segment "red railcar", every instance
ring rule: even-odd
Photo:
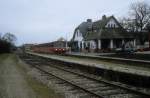
[[[67,50],[66,45],[67,43],[64,41],[56,41],[54,42],[41,44],[35,45],[32,47],[32,51],[34,52],[43,53],[59,54],[63,54],[66,53]]]

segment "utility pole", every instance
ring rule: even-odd
[[[68,47],[67,36],[67,32],[66,35],[66,50]]]

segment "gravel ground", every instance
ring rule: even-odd
[[[27,82],[22,74],[16,65],[16,63],[14,59],[11,58],[13,57],[7,54],[6,58],[2,59],[4,58],[0,58],[1,59],[0,66],[0,82],[1,80],[0,87],[0,91],[2,91],[1,94],[0,98],[36,98],[34,91],[28,86]]]

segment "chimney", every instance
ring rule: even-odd
[[[87,19],[87,22],[92,22],[92,19]]]
[[[106,15],[103,15],[102,18],[102,20],[105,20],[106,19]]]

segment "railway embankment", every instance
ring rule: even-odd
[[[68,63],[67,65],[50,59],[44,58],[38,56],[27,54],[22,54],[24,55],[20,55],[20,57],[23,61],[32,66],[32,67],[37,69],[43,73],[45,73],[44,77],[45,76],[47,76],[47,79],[51,80],[48,82],[55,80],[55,83],[60,85],[61,88],[65,88],[65,92],[67,93],[70,92],[74,92],[73,95],[75,94],[76,97],[74,98],[89,98],[93,97],[103,98],[123,98],[121,97],[130,98],[149,98],[149,93],[148,89],[142,89],[138,87],[132,87],[128,85],[121,84],[103,79],[95,75],[91,74],[88,72],[84,72],[81,70],[71,67],[70,63],[69,65]]]
[[[53,55],[41,54],[33,53],[29,53],[27,54],[34,55],[47,59],[51,59],[55,62],[58,62],[67,65],[72,65],[73,68],[79,67],[78,68],[83,70],[84,71],[88,71],[89,73],[93,73],[97,75],[101,76],[107,79],[119,82],[121,82],[132,85],[146,87],[150,87],[150,83],[149,85],[150,79],[150,69],[148,68],[136,66],[125,65],[117,64],[112,63],[112,64],[108,62],[103,62],[99,60],[98,61],[86,59],[72,57],[60,56]]]
[[[52,90],[50,89],[46,86],[42,84],[32,77],[38,75],[33,73],[35,73],[35,71],[31,69],[26,65],[14,54],[1,54],[0,57],[0,98],[64,98],[57,94]]]

